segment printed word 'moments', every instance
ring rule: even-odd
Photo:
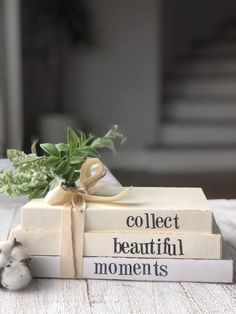
[[[99,275],[106,275],[111,276],[109,275],[124,276],[143,276],[152,275],[154,271],[155,276],[166,277],[168,274],[167,265],[160,264],[156,261],[154,264],[150,263],[125,263],[113,262],[109,263],[101,262],[95,262],[94,265],[94,274]]]

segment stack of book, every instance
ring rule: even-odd
[[[83,271],[83,278],[162,281],[228,282],[232,282],[233,276],[233,264],[232,259],[223,254],[222,236],[214,223],[214,218],[202,189],[198,188],[178,188],[134,187],[126,198],[116,203],[99,203],[87,202],[85,221]],[[26,204],[21,211],[21,225],[11,231],[10,238],[14,238],[23,243],[32,256],[32,269],[34,277],[60,278],[60,255],[62,212],[65,207],[48,205],[43,199],[35,199]],[[111,187],[104,191],[105,195],[117,194],[123,187]]]

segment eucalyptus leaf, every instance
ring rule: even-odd
[[[93,134],[89,134],[89,135],[85,141],[84,140],[84,145],[87,146],[89,146],[92,141],[96,138]]]
[[[80,147],[85,145],[87,137],[86,136],[84,132],[80,131],[79,138],[79,143]]]
[[[58,166],[61,161],[61,159],[59,157],[51,156],[45,161],[45,166],[46,166],[50,168],[57,166]]]
[[[85,161],[85,159],[82,163],[74,165],[75,170],[74,173],[76,175],[80,175],[80,170],[82,166]]]
[[[33,192],[29,194],[29,200],[37,198],[42,198],[46,195],[48,191],[48,187],[44,187],[44,188],[39,187],[37,188],[33,191]]]
[[[62,151],[67,152],[69,151],[69,148],[67,144],[63,143],[59,143],[55,145],[58,150],[58,151]]]
[[[77,156],[75,157],[80,156],[82,158],[85,154],[83,150],[83,147],[80,147],[78,148],[72,152],[71,152],[70,156],[72,157],[73,156]]]
[[[100,136],[99,138],[94,139],[92,143],[91,142],[91,147],[95,147],[100,148],[98,147],[103,147],[103,140]]]
[[[47,153],[52,156],[60,157],[59,156],[59,152],[56,146],[56,145],[49,143],[43,143],[45,144],[40,144],[40,147]]]
[[[66,161],[62,161],[59,165],[59,166],[54,169],[53,168],[54,174],[55,172],[58,176],[62,176],[69,172],[71,168],[69,163]]]
[[[80,150],[80,152],[85,154],[89,157],[98,157],[99,155],[99,154],[95,148],[88,146],[84,146],[86,147],[81,147]]]
[[[68,127],[67,134],[67,141],[69,146],[72,151],[73,149],[74,151],[75,147],[76,149],[79,143],[79,138],[73,129],[69,128]]]
[[[83,160],[80,156],[79,156],[72,156],[69,160],[70,164],[73,165],[79,164],[84,161]]]
[[[112,139],[107,138],[106,140],[105,138],[103,143],[106,148],[110,148],[113,152],[115,151],[115,147],[114,143]]]
[[[72,179],[74,175],[75,171],[74,167],[73,169],[72,167],[69,172],[64,176],[64,184],[66,184],[68,186],[74,186],[75,184],[75,183]]]

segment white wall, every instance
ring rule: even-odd
[[[160,46],[157,45],[159,33],[158,5],[159,1],[151,0],[146,1],[140,0],[113,0],[88,0],[95,19],[94,26],[96,32],[95,37],[99,43],[96,48],[79,48],[72,54],[68,71],[66,100],[67,111],[78,115],[81,127],[88,126],[90,131],[101,132],[113,124],[117,124],[129,136],[129,146],[140,147],[156,141],[158,132],[158,119],[159,91],[158,87],[159,71],[158,57]]]
[[[23,125],[22,98],[22,84],[21,61],[21,48],[20,15],[20,0],[4,0],[3,6],[4,10],[4,22],[5,44],[5,60],[6,74],[5,78],[6,82],[6,99],[7,103],[6,110],[7,145],[7,147],[11,147],[20,149],[22,148],[23,132]]]
[[[2,156],[5,139],[5,113],[4,106],[5,108],[4,81],[4,75],[3,77],[4,69],[4,49],[0,49],[0,157]],[[0,1],[0,44],[2,48],[4,44],[4,36],[3,27],[4,23],[3,16],[3,4],[1,0]]]

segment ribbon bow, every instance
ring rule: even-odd
[[[63,186],[62,188],[65,190],[69,190],[72,194],[70,201],[66,204],[70,204],[74,208],[82,212],[86,209],[87,205],[86,202],[115,202],[120,200],[125,197],[128,193],[131,187],[127,188],[119,194],[112,196],[102,196],[94,195],[94,193],[97,193],[104,185],[99,186],[95,186],[100,179],[105,176],[106,172],[103,163],[97,158],[92,158],[85,161],[81,168],[80,173],[80,183],[79,187],[75,188],[70,188]],[[93,166],[96,166],[95,172],[93,175]]]
[[[96,158],[92,158],[85,161],[80,170],[80,183],[79,187],[71,188],[64,186],[57,191],[58,193],[52,197],[50,194],[46,196],[46,200],[49,204],[56,205],[64,205],[62,217],[61,238],[60,267],[61,278],[81,278],[83,274],[83,257],[84,237],[85,215],[85,211],[87,206],[87,202],[115,202],[125,197],[129,192],[131,187],[127,188],[119,194],[112,196],[103,196],[93,195],[105,185],[97,186],[95,185],[106,173],[102,162]],[[92,168],[96,165],[95,172]]]

